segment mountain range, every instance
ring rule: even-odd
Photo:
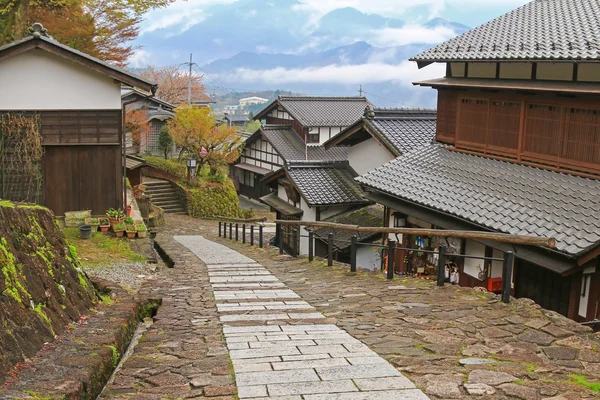
[[[407,19],[365,13],[350,7],[335,9],[315,20],[314,15],[304,8],[302,2],[297,0],[240,0],[227,4],[216,4],[204,9],[199,13],[185,9],[179,14],[164,17],[177,18],[177,23],[144,27],[138,43],[143,46],[144,62],[167,65],[183,63],[192,52],[199,67],[198,72],[206,74],[205,85],[221,91],[231,88],[239,90],[280,89],[311,94],[347,95],[355,93],[361,83],[369,84],[372,91],[394,93],[392,89],[398,82],[383,82],[379,79],[354,79],[349,76],[342,78],[336,75],[335,69],[341,69],[345,73],[360,74],[359,69],[373,64],[379,67],[400,65],[410,57],[435,44],[468,30],[467,26],[441,18],[428,19],[427,10],[414,7],[406,12]],[[307,71],[319,72],[322,79],[308,73],[305,79],[300,77]],[[278,71],[279,77],[268,78],[268,71]],[[298,77],[291,80],[283,76],[288,71]],[[326,78],[327,72],[335,75],[331,81]],[[407,96],[393,97],[401,102]]]

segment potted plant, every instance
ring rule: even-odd
[[[127,225],[134,225],[134,221],[132,217],[128,216],[126,217],[125,217],[123,222]]]
[[[134,225],[127,225],[126,228],[127,237],[130,239],[132,239],[136,237],[136,233],[137,233],[136,229]]]
[[[138,224],[140,225],[135,225],[135,228],[137,232],[139,238],[145,238],[147,235],[147,227],[143,224]]]
[[[119,237],[123,237],[126,229],[126,225],[122,223],[118,223],[113,226],[113,231],[114,231],[116,236]]]
[[[108,233],[109,230],[111,226],[109,221],[108,218],[100,218],[99,220],[99,224],[101,232],[104,233]]]
[[[126,214],[128,218],[131,215],[132,207],[131,205],[127,205],[126,210]]]
[[[92,230],[92,232],[96,232],[98,230],[99,222],[99,218],[93,217],[89,217],[91,218],[85,218],[85,225],[91,226]]]
[[[123,222],[125,217],[124,213],[122,209],[116,209],[112,208],[106,211],[106,213],[110,223],[113,228],[113,231],[115,225]]]

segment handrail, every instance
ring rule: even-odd
[[[249,224],[254,223],[263,223],[267,221],[267,217],[250,219],[239,219],[224,217],[218,216],[214,219],[224,222],[243,223]]]
[[[322,228],[328,228],[361,232],[416,235],[422,236],[439,237],[449,237],[465,239],[485,240],[489,240],[503,243],[539,246],[550,248],[555,248],[557,242],[554,238],[514,235],[490,232],[451,230],[410,228],[361,227],[356,225],[349,225],[325,222],[321,221],[298,221],[276,220],[275,224],[285,224],[295,226],[315,227]]]

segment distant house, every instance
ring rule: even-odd
[[[61,44],[49,36],[41,24],[34,24],[30,36],[0,47],[0,114],[15,113],[40,117],[40,130],[44,152],[40,167],[42,172],[41,181],[36,182],[41,196],[35,198],[59,215],[64,215],[65,211],[90,209],[95,214],[102,214],[110,207],[124,207],[124,165],[121,90],[123,84],[151,93],[155,93],[156,85],[152,82]],[[27,200],[8,190],[7,182],[4,178],[0,183],[0,197],[16,200]],[[4,154],[1,158],[3,164],[10,155],[10,149],[3,148]],[[6,171],[2,164],[0,171]]]
[[[204,108],[210,108],[211,104],[215,104],[216,103],[210,96],[203,94],[199,95],[194,98],[192,98],[191,104],[197,107]],[[187,99],[186,98],[183,102],[187,103]]]
[[[222,123],[227,125],[231,127],[234,126],[241,128],[245,126],[246,124],[250,122],[248,115],[230,114],[225,114],[224,119],[223,117]]]
[[[136,143],[130,132],[125,132],[125,145],[128,154],[142,154],[147,153],[155,155],[162,155],[158,148],[158,139],[160,131],[167,121],[174,117],[174,110],[176,106],[137,89],[133,88],[127,88],[122,91],[122,98],[123,106],[126,112],[134,110],[141,110],[145,112],[148,128],[143,138]]]
[[[329,139],[331,134],[336,134],[357,121],[362,117],[369,103],[364,97],[280,97],[254,118],[265,122],[262,128],[248,139],[239,163],[233,166],[232,174],[237,182],[239,192],[253,198],[259,198],[276,212],[277,218],[318,221],[371,203],[362,198],[360,188],[354,180],[358,174],[349,166],[347,149],[338,146],[327,150],[321,145],[321,138]],[[304,237],[308,232],[304,229],[285,227],[282,232],[278,230],[277,235],[283,235],[286,250],[293,254],[306,254],[308,250],[308,239]]]
[[[232,168],[231,175],[237,183],[239,192],[252,198],[257,199],[271,192],[270,188],[260,181],[265,175],[282,168],[286,161],[310,160],[317,161],[326,153],[319,143],[307,144],[308,130],[327,132],[327,140],[330,132],[339,133],[342,129],[353,124],[362,117],[369,104],[365,97],[279,97],[262,112],[256,116],[254,120],[264,120],[263,129],[257,132],[248,138],[243,152],[238,162]],[[345,161],[348,153],[344,153],[342,158],[337,157],[339,161]],[[334,126],[320,125],[334,122]],[[327,117],[319,116],[327,113]]]
[[[244,108],[253,105],[264,104],[268,102],[268,99],[263,98],[254,96],[256,97],[252,97],[244,98],[239,100],[239,104],[240,108]]]
[[[452,254],[500,258],[508,251],[515,252],[514,273],[511,284],[514,296],[530,298],[542,306],[579,321],[600,319],[600,101],[600,48],[597,35],[600,6],[597,0],[534,1],[414,57],[420,68],[436,62],[446,64],[446,77],[416,83],[438,90],[436,144],[406,154],[358,178],[368,198],[389,208],[396,226],[473,230],[556,238],[556,249],[479,240],[450,240],[403,235],[404,246],[432,250],[441,245],[450,246],[450,259],[460,268],[460,284],[464,286],[487,286],[491,278],[502,277],[502,262],[474,258],[462,260]],[[432,263],[425,252],[415,252],[409,257],[399,257],[398,270],[426,270]]]

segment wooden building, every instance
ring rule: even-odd
[[[240,194],[257,200],[271,192],[269,187],[261,183],[261,179],[266,175],[283,167],[285,161],[311,160],[313,161],[328,160],[321,146],[322,143],[336,135],[342,130],[359,120],[363,115],[369,103],[365,97],[286,97],[280,96],[260,113],[254,119],[263,121],[263,129],[250,136],[246,141],[245,149],[238,162],[231,168],[231,174]],[[336,159],[345,160],[348,153],[344,153],[342,158],[336,157]]]
[[[126,84],[150,92],[157,90],[155,84],[61,44],[49,36],[41,24],[34,24],[31,35],[0,48],[0,114],[11,113],[39,116],[40,130],[44,152],[41,164],[40,202],[50,208],[58,215],[63,215],[65,211],[90,209],[95,214],[99,214],[112,207],[123,207],[124,169],[122,130],[121,85]],[[24,200],[14,193],[3,193],[4,197],[14,200]]]
[[[421,68],[436,62],[446,64],[446,77],[415,83],[438,90],[437,144],[401,157],[359,179],[371,199],[388,207],[389,220],[404,225],[450,229],[471,229],[556,238],[556,249],[525,246],[507,246],[492,242],[456,241],[440,243],[426,238],[404,238],[405,245],[431,249],[441,244],[450,245],[451,251],[470,255],[501,257],[504,251],[513,250],[516,256],[513,286],[515,296],[531,298],[544,307],[581,321],[598,319],[600,314],[600,56],[596,24],[600,17],[600,4],[595,0],[535,1],[412,58]],[[486,286],[488,279],[501,276],[501,263],[470,260],[461,265],[461,284],[467,286]],[[427,264],[427,260],[403,259],[399,266],[408,263]]]

